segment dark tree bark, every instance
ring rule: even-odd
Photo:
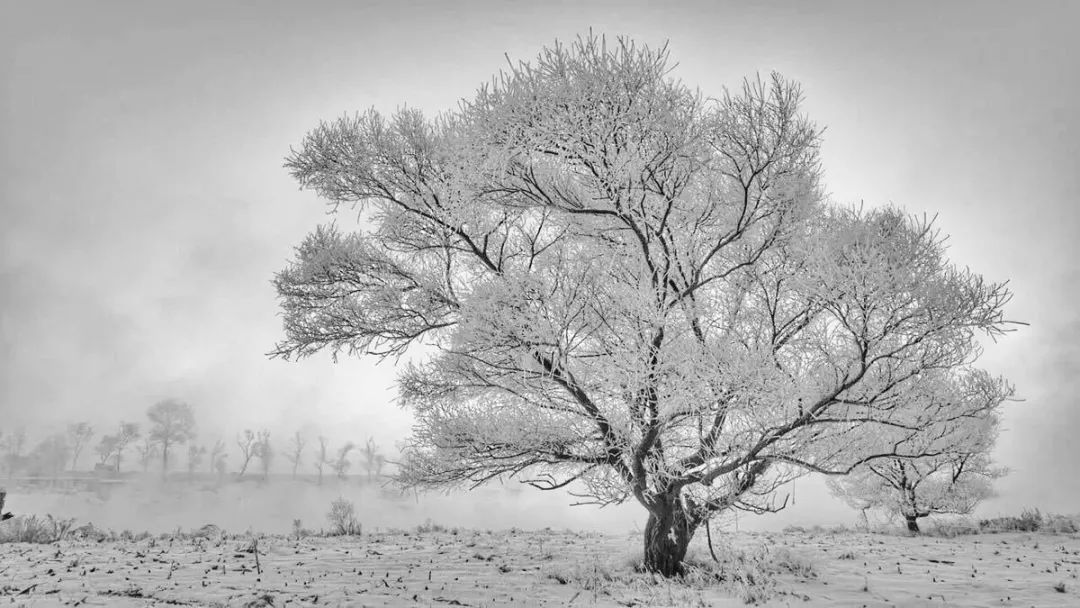
[[[651,511],[645,528],[644,543],[644,569],[669,577],[684,574],[683,564],[689,544],[693,537],[699,522],[693,515],[686,512],[677,498],[669,497]]]
[[[914,533],[921,533],[917,522],[917,515],[905,515],[905,518],[908,531]]]

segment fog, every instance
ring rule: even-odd
[[[1077,4],[1040,12],[1014,3],[880,5],[821,3],[811,11],[797,4],[685,3],[673,8],[629,1],[546,11],[541,3],[507,5],[479,2],[450,10],[435,4],[379,2],[274,5],[258,11],[240,3],[10,3],[0,27],[0,432],[27,431],[27,449],[73,422],[88,421],[96,431],[77,468],[89,469],[95,443],[125,420],[146,426],[146,408],[167,397],[192,404],[200,446],[223,440],[229,450],[228,475],[237,471],[236,433],[268,428],[279,454],[275,476],[288,469],[281,455],[292,432],[328,437],[332,448],[373,438],[391,458],[412,427],[411,415],[394,405],[395,362],[318,356],[296,363],[266,358],[283,331],[271,280],[306,233],[327,219],[324,203],[298,187],[281,166],[284,157],[319,121],[374,107],[386,112],[404,104],[433,114],[453,106],[505,65],[505,56],[530,60],[542,46],[594,29],[656,45],[668,40],[679,78],[715,96],[745,76],[775,69],[804,84],[807,114],[826,128],[822,153],[826,185],[835,201],[902,205],[913,213],[934,215],[949,238],[951,258],[994,281],[1009,280],[1015,295],[1007,316],[1031,324],[987,347],[983,366],[1012,380],[1022,401],[1008,404],[995,458],[1013,471],[977,513],[995,514],[1031,507],[1071,513],[1080,502],[1080,479],[1072,470],[1080,460],[1079,283],[1075,260],[1080,258],[1080,121],[1074,109],[1080,90]],[[8,509],[21,513],[50,513],[106,527],[165,531],[214,523],[231,530],[289,531],[295,518],[318,529],[334,497],[351,498],[365,527],[408,527],[430,519],[445,526],[582,528],[621,532],[645,525],[641,506],[570,507],[573,497],[507,483],[469,493],[403,495],[350,481],[316,486],[275,477],[268,484],[230,482],[218,487],[149,481],[115,488],[109,496],[22,491],[9,481]],[[857,514],[829,495],[819,477],[796,481],[792,505],[779,515],[739,516],[741,529],[855,522]],[[124,469],[136,468],[130,449]]]

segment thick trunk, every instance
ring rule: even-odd
[[[644,568],[648,571],[657,573],[667,577],[683,574],[683,564],[689,544],[697,527],[697,521],[685,512],[677,499],[671,499],[650,513],[645,529],[644,544]]]
[[[917,516],[913,515],[905,515],[907,530],[912,533],[919,533],[920,531],[917,521]]]

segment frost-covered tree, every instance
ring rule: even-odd
[[[146,473],[149,469],[150,464],[159,453],[160,447],[156,441],[148,435],[142,438],[142,442],[136,445],[136,452],[138,460],[143,472]]]
[[[193,443],[188,446],[187,463],[187,469],[189,480],[194,478],[195,472],[198,468],[206,454],[207,450],[205,446],[198,446]]]
[[[322,485],[324,471],[324,467],[330,464],[328,449],[328,442],[327,438],[323,436],[318,437],[319,446],[315,461],[318,476],[317,481],[318,485]]]
[[[418,426],[402,457],[398,480],[415,487],[474,485],[509,475],[541,489],[567,488],[599,505],[634,499],[649,512],[643,539],[646,568],[667,575],[678,573],[688,545],[699,525],[724,509],[776,510],[775,488],[805,470],[840,474],[875,457],[906,453],[919,435],[934,436],[965,404],[940,402],[917,411],[908,396],[959,373],[978,356],[977,335],[1003,332],[1008,289],[948,263],[940,235],[930,224],[891,208],[863,210],[836,207],[823,199],[818,152],[820,130],[800,113],[801,89],[778,75],[745,81],[739,89],[711,100],[671,77],[667,51],[591,37],[543,50],[535,63],[515,65],[454,110],[431,120],[411,108],[386,118],[374,110],[320,124],[285,161],[297,181],[332,203],[358,208],[362,221],[355,233],[321,225],[298,246],[295,260],[275,277],[287,335],[272,354],[298,359],[319,351],[383,357],[416,355],[399,373],[400,401],[414,411]]]
[[[112,459],[116,473],[120,471],[120,464],[125,450],[134,440],[140,437],[140,433],[138,425],[134,423],[122,423],[116,434],[104,434],[94,449],[101,465],[106,465]]]
[[[238,477],[243,477],[252,459],[257,456],[258,450],[264,434],[268,435],[268,431],[261,431],[257,434],[249,429],[245,429],[242,433],[237,435],[237,444],[241,451],[242,462],[238,473]]]
[[[28,472],[34,476],[50,476],[57,479],[63,473],[70,458],[71,450],[66,433],[57,433],[47,437],[33,448],[28,457]]]
[[[169,451],[172,446],[184,444],[195,436],[195,423],[194,412],[189,404],[173,399],[167,399],[157,403],[148,410],[147,414],[151,422],[151,426],[148,437],[158,446],[162,459],[162,468],[163,476],[167,475],[169,466]]]
[[[934,514],[970,514],[979,502],[994,495],[992,482],[1007,473],[1005,468],[994,465],[990,455],[997,434],[999,407],[1012,392],[1002,389],[984,373],[972,373],[927,398],[943,400],[966,400],[970,405],[962,409],[969,413],[950,422],[946,431],[935,437],[919,436],[917,445],[909,446],[908,452],[923,455],[916,458],[881,458],[864,463],[845,476],[830,478],[828,483],[833,493],[854,508],[862,510],[876,509],[889,515],[903,517],[909,532],[919,533],[918,520]]]
[[[373,438],[369,437],[361,451],[363,456],[363,462],[367,477],[370,481],[373,475],[378,475],[385,463],[385,457],[380,453],[379,448]]]
[[[216,472],[219,483],[224,476],[226,469],[226,462],[227,455],[225,451],[225,442],[219,439],[215,443],[211,451],[208,463],[211,473]]]
[[[76,469],[79,457],[83,449],[89,440],[93,435],[93,429],[88,423],[84,422],[77,423],[68,425],[68,441],[72,451],[71,466],[72,471]]]
[[[290,439],[290,451],[286,454],[286,458],[292,463],[292,478],[296,479],[297,471],[302,461],[302,456],[303,450],[306,444],[306,440],[300,431],[296,431]]]
[[[351,467],[351,462],[349,459],[349,453],[357,447],[354,442],[348,441],[339,449],[333,461],[329,463],[336,475],[340,479],[345,479],[347,475],[348,471]]]
[[[269,438],[270,432],[265,430],[260,432],[254,447],[254,452],[255,456],[259,461],[260,469],[263,474],[263,480],[268,479],[269,472],[275,453]]]

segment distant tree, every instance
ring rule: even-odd
[[[256,433],[249,429],[245,429],[242,433],[237,436],[237,444],[241,451],[242,461],[238,476],[241,477],[245,474],[252,459],[259,458],[259,453],[262,448],[264,443],[268,444],[269,440],[269,430],[262,430]]]
[[[72,452],[72,458],[71,467],[73,471],[77,468],[77,464],[81,451],[88,442],[93,433],[92,427],[87,422],[80,422],[68,426],[68,437]]]
[[[214,445],[210,455],[209,464],[211,471],[217,473],[219,483],[223,477],[226,471],[226,462],[225,443],[221,440],[217,440]]]
[[[332,468],[339,479],[345,479],[348,471],[351,466],[348,456],[351,451],[357,447],[355,443],[349,441],[339,449],[331,465]]]
[[[306,442],[300,431],[296,431],[294,435],[290,440],[290,452],[286,454],[286,458],[292,463],[292,478],[295,479],[297,475],[297,471],[301,463],[303,450],[305,446]]]
[[[381,470],[385,460],[373,438],[369,438],[362,449],[362,453],[364,460],[364,466],[369,480]]]
[[[119,441],[119,437],[116,435],[107,434],[102,436],[97,444],[94,448],[94,452],[98,457],[98,463],[103,466],[107,465],[110,459],[115,455]]]
[[[854,209],[829,202],[820,159],[821,129],[804,115],[802,88],[776,73],[711,98],[673,77],[667,51],[592,35],[543,49],[535,62],[512,65],[456,109],[431,120],[412,107],[386,117],[374,110],[321,123],[285,161],[300,185],[364,220],[355,232],[320,225],[296,249],[296,258],[275,277],[286,333],[273,354],[294,359],[318,352],[392,358],[421,345],[415,364],[399,366],[400,399],[417,420],[397,479],[411,487],[473,486],[510,476],[546,491],[569,487],[601,505],[635,500],[645,509],[644,567],[668,577],[679,573],[694,533],[712,517],[738,507],[758,512],[779,509],[777,489],[807,470],[840,475],[877,456],[914,457],[907,441],[964,412],[948,402],[922,412],[907,396],[974,363],[980,335],[1000,335],[1010,327],[1003,314],[1010,290],[949,261],[943,238],[930,222],[893,208]]]
[[[2,444],[4,465],[9,479],[13,477],[16,470],[21,462],[26,443],[27,437],[25,429],[20,429],[4,434]]]
[[[118,474],[121,469],[121,463],[124,453],[129,445],[141,437],[140,429],[138,423],[129,423],[121,422],[118,432],[115,436],[116,440],[114,450],[115,469]],[[147,469],[144,464],[144,471]]]
[[[270,439],[270,432],[267,430],[262,430],[258,436],[254,448],[255,456],[259,461],[261,472],[262,470],[264,480],[268,479],[269,471],[275,454]]]
[[[30,475],[58,477],[63,473],[70,457],[71,451],[66,434],[58,433],[47,437],[34,447],[29,454]]]
[[[909,532],[916,533],[920,531],[918,520],[934,514],[969,515],[980,501],[993,496],[992,481],[1006,474],[1007,469],[993,465],[990,455],[997,433],[999,422],[998,409],[1011,392],[1001,392],[986,374],[972,374],[961,386],[929,396],[930,399],[965,400],[973,404],[974,415],[956,419],[936,437],[921,437],[922,443],[913,452],[925,455],[914,458],[884,458],[868,461],[845,476],[830,478],[828,484],[833,493],[853,507],[862,511],[876,509],[889,515],[902,517]]]
[[[185,443],[195,436],[195,420],[193,411],[190,405],[173,399],[167,399],[157,403],[149,409],[147,414],[151,422],[149,437],[159,446],[162,459],[162,470],[163,476],[167,475],[169,464],[169,451],[171,446]]]
[[[316,457],[315,464],[318,475],[318,485],[322,485],[323,481],[324,467],[330,463],[328,456],[328,445],[327,438],[322,436],[318,436],[319,448]]]
[[[205,446],[196,446],[193,442],[188,448],[187,470],[189,479],[193,479],[195,472],[201,463],[207,451]]]
[[[159,445],[149,436],[144,436],[141,443],[136,445],[136,451],[138,458],[138,462],[142,468],[143,473],[148,472],[150,464],[159,452]]]

